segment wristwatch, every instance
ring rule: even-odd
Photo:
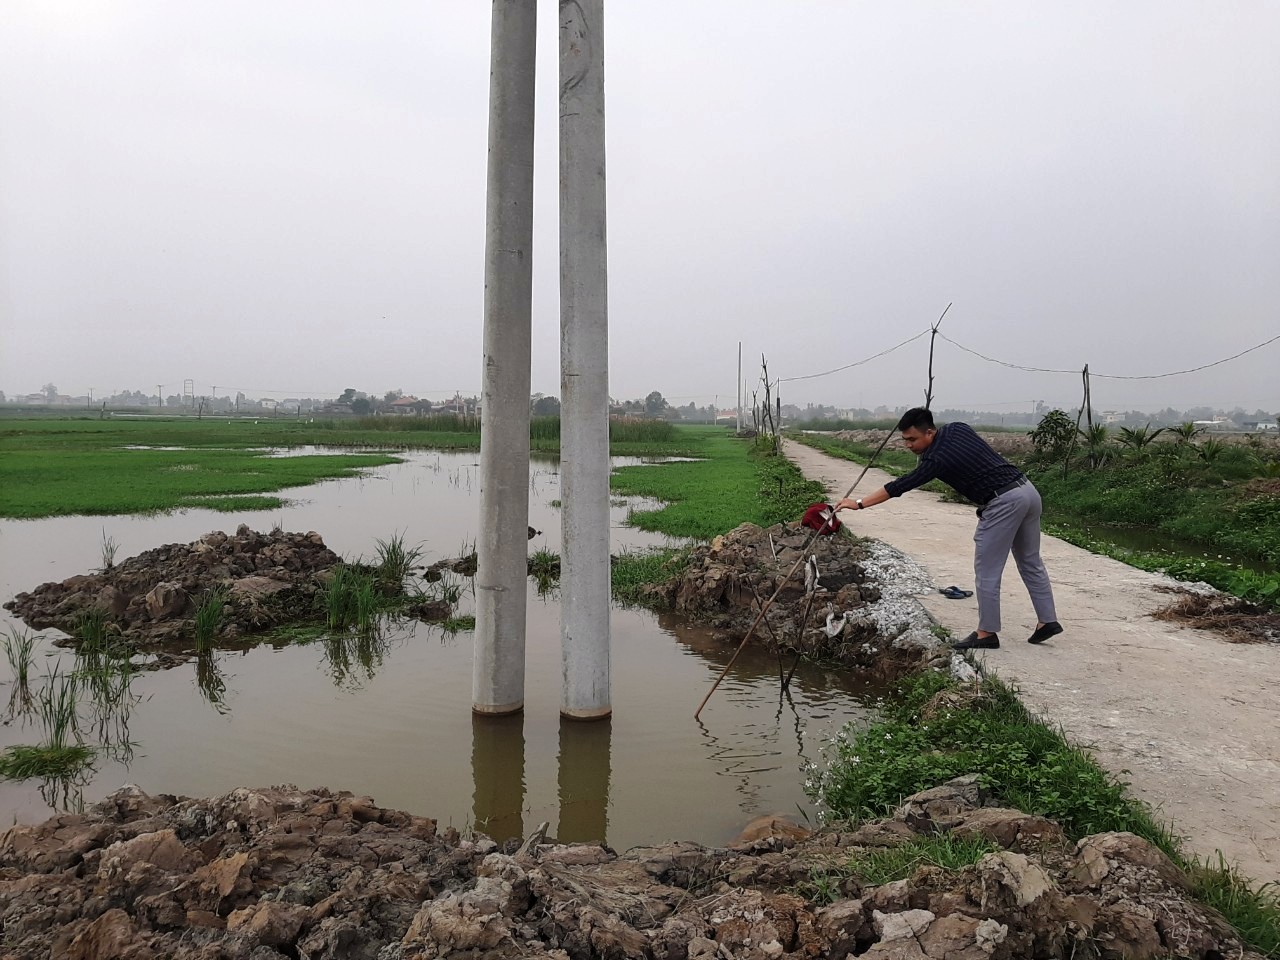
[[[860,510],[865,508],[863,502],[860,498],[855,501],[856,503],[856,508]]]

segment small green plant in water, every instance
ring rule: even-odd
[[[106,534],[105,529],[102,530],[101,552],[102,565],[101,570],[104,572],[112,570],[114,567],[118,545],[114,538]]]
[[[0,634],[0,644],[3,645],[13,679],[8,706],[9,716],[26,716],[31,710],[34,702],[30,686],[30,676],[34,661],[34,647],[37,637],[26,629],[10,628]]]
[[[324,609],[327,626],[332,630],[344,630],[354,621],[355,595],[357,575],[346,563],[340,563],[333,568],[331,577],[323,592]]]
[[[357,578],[354,593],[354,621],[357,632],[364,637],[377,633],[380,608],[380,597],[374,578],[367,576]]]
[[[229,595],[227,589],[219,587],[209,591],[196,610],[194,620],[196,647],[198,653],[206,653],[212,649],[214,639],[220,629],[225,618],[225,610]]]
[[[108,646],[107,631],[108,622],[106,613],[101,608],[93,607],[82,612],[76,620],[72,630],[73,634],[79,641],[79,648],[84,652],[91,654],[100,654],[105,652]]]
[[[448,633],[454,633],[474,630],[476,622],[475,617],[471,615],[466,615],[455,617],[449,617],[441,623],[442,629]]]
[[[71,745],[72,741],[80,742],[78,703],[81,681],[75,674],[65,675],[60,673],[56,666],[47,675],[37,698],[39,715],[45,730],[47,747],[61,749]]]
[[[422,546],[406,547],[403,534],[397,534],[385,541],[380,539],[376,540],[376,550],[375,565],[380,580],[386,585],[398,592],[402,590],[405,581],[422,555]]]
[[[22,780],[39,778],[60,781],[71,780],[91,764],[95,752],[91,748],[81,744],[73,744],[61,747],[17,745],[8,748],[0,754],[0,779]]]
[[[529,575],[539,579],[559,579],[561,562],[559,554],[546,549],[539,549],[529,556],[527,563]]]

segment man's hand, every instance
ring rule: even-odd
[[[858,509],[858,505],[856,500],[846,498],[839,501],[836,506],[836,511],[851,509]]]

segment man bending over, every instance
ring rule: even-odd
[[[957,649],[995,649],[999,647],[1001,578],[1010,551],[1032,601],[1039,622],[1028,640],[1036,645],[1064,631],[1056,618],[1051,585],[1040,555],[1041,497],[1032,483],[1015,467],[998,454],[966,423],[954,422],[936,428],[930,410],[915,407],[904,414],[897,426],[908,449],[920,458],[915,470],[860,499],[842,499],[836,509],[864,509],[902,495],[938,478],[978,505],[979,520],[975,534],[975,583],[979,613],[978,629],[953,646]]]

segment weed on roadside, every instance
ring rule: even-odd
[[[985,855],[1001,848],[982,836],[963,838],[944,833],[933,836],[921,836],[895,847],[858,850],[846,859],[832,862],[824,868],[812,868],[807,882],[801,884],[801,892],[823,902],[831,902],[842,897],[846,879],[852,879],[863,885],[874,886],[908,878],[921,866],[930,866],[952,871],[976,863]]]

